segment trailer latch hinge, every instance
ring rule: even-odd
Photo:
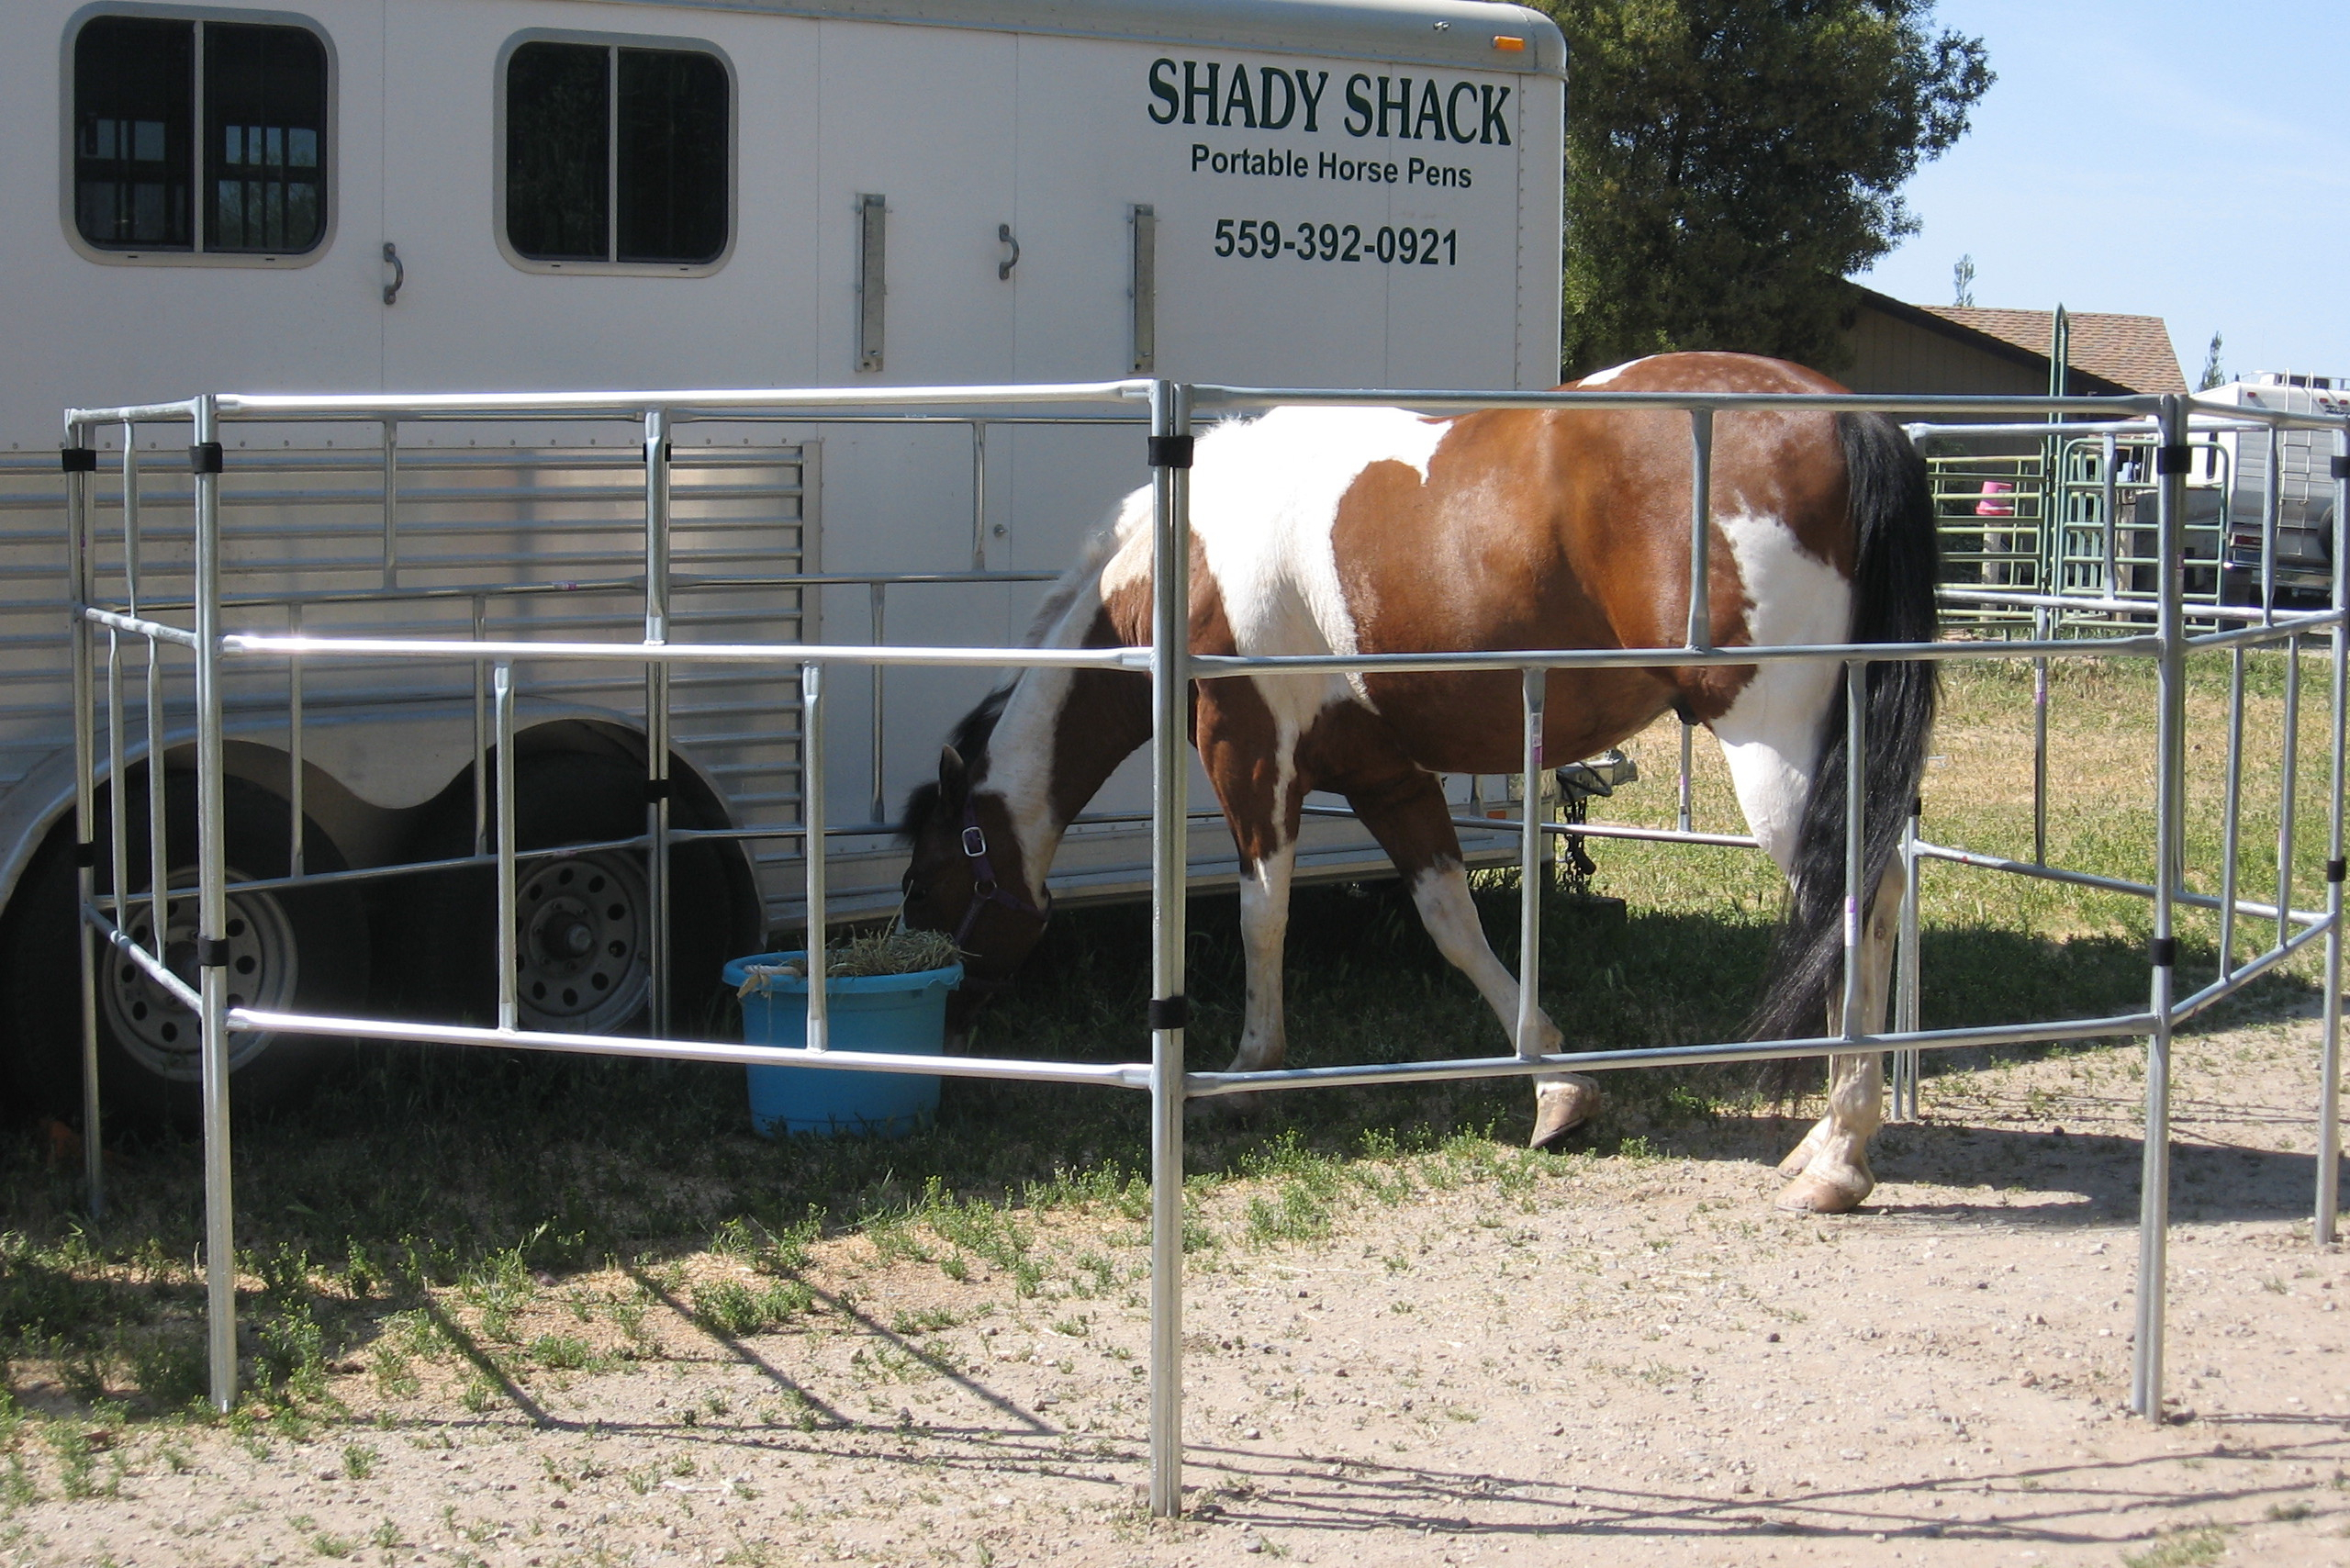
[[[217,475],[224,472],[224,456],[222,445],[218,441],[194,444],[188,449],[190,470],[194,475]]]
[[[2192,468],[2192,452],[2190,446],[2181,443],[2162,445],[2157,452],[2156,471],[2158,475],[2183,475],[2190,473]]]
[[[2163,969],[2177,967],[2178,953],[2178,944],[2176,937],[2150,938],[2149,947],[2150,958],[2154,967]]]
[[[1192,467],[1194,439],[1192,435],[1154,435],[1147,438],[1149,466],[1181,469]]]
[[[1187,996],[1180,993],[1171,997],[1152,999],[1147,1005],[1148,1025],[1152,1032],[1186,1028],[1189,1022],[1189,1004]]]
[[[65,473],[95,473],[97,468],[97,452],[92,447],[67,447],[61,449],[62,470]]]

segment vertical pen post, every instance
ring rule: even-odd
[[[1679,722],[1680,742],[1676,817],[1678,831],[1688,834],[1692,829],[1693,796],[1693,750],[1694,724],[1684,718]]]
[[[93,1218],[103,1217],[105,1206],[101,1113],[96,1046],[96,977],[99,959],[89,915],[95,891],[95,761],[92,627],[84,613],[93,595],[88,498],[96,455],[88,427],[69,423],[62,462],[65,485],[74,767],[74,840],[77,849],[75,919],[80,975],[81,1060],[86,1203]],[[119,818],[127,804],[117,779],[113,785],[113,814]],[[152,686],[152,643],[150,639],[150,682]]]
[[[2331,668],[2331,767],[2328,801],[2329,844],[2326,879],[2327,931],[2324,950],[2322,1025],[2313,1238],[2320,1246],[2335,1240],[2339,1203],[2340,1130],[2339,1120],[2344,930],[2345,744],[2350,742],[2350,635],[2344,633],[2350,620],[2350,431],[2337,428],[2333,440],[2334,534],[2332,543],[2333,585],[2329,654]]]
[[[2301,675],[2301,638],[2297,634],[2288,636],[2280,750],[2279,806],[2276,857],[2277,916],[2276,923],[2276,946],[2281,949],[2293,935],[2291,917],[2297,831],[2298,760]]]
[[[224,1413],[233,1406],[237,1391],[235,1264],[226,1003],[225,776],[220,677],[221,590],[219,496],[222,453],[216,400],[208,394],[196,400],[191,460],[194,474],[196,547],[195,575],[198,907],[197,960],[199,976],[209,1385],[212,1405]],[[151,779],[150,791],[161,790],[162,779]]]
[[[1520,940],[1517,1009],[1514,1033],[1516,1054],[1523,1060],[1540,1055],[1538,1041],[1540,1014],[1539,1003],[1544,849],[1540,809],[1545,766],[1544,724],[1547,670],[1531,666],[1522,672],[1524,722],[1522,741],[1523,793],[1521,824]]]
[[[1708,650],[1712,645],[1709,583],[1710,487],[1714,429],[1712,409],[1702,407],[1690,409],[1692,480],[1689,591],[1686,646],[1693,650]]]
[[[986,571],[987,455],[987,423],[975,419],[971,423],[972,447],[972,510],[970,529],[971,570]]]
[[[2032,823],[2034,865],[2046,866],[2046,851],[2048,789],[2050,668],[2045,655],[2032,660],[2033,697],[2033,801]],[[2034,607],[2034,637],[2044,643],[2051,637],[2052,619],[2047,606]]]
[[[509,1031],[519,1027],[517,902],[518,898],[518,855],[516,840],[515,698],[512,664],[500,660],[493,669],[491,699],[496,751],[494,802],[496,864],[497,997],[498,1028]]]
[[[2231,648],[2227,733],[2222,808],[2221,882],[2217,958],[2219,977],[2224,980],[2232,972],[2239,874],[2246,654],[2241,645]]]
[[[2149,1012],[2154,1015],[2147,1058],[2132,1408],[2149,1421],[2161,1422],[2163,1399],[2169,1173],[2169,1088],[2177,954],[2174,912],[2180,831],[2184,670],[2182,521],[2187,454],[2185,398],[2167,394],[2161,399],[2161,435],[2156,455],[2158,510],[2158,637],[2157,834]]]
[[[1151,385],[1149,460],[1152,470],[1154,525],[1153,631],[1151,663],[1153,728],[1153,983],[1151,1011],[1152,1228],[1149,1506],[1154,1517],[1171,1518],[1181,1512],[1183,1142],[1188,832],[1189,473],[1192,453],[1190,388],[1159,380]]]
[[[650,916],[647,946],[651,983],[650,1032],[658,1038],[674,1032],[670,954],[672,880],[671,871],[670,668],[666,660],[648,660],[645,668],[646,770],[645,817]],[[656,645],[667,643],[670,627],[671,420],[667,409],[653,409],[644,415],[645,512],[645,643]]]
[[[1865,682],[1866,661],[1854,659],[1844,664],[1847,760],[1842,942],[1841,1035],[1846,1040],[1857,1040],[1863,1033],[1861,1002],[1863,985],[1862,935],[1866,901],[1872,890],[1863,884],[1866,812]]]
[[[1897,1032],[1910,1034],[1919,1030],[1920,938],[1920,889],[1919,881],[1922,858],[1918,853],[1919,820],[1914,807],[1906,819],[1899,854],[1903,875],[1903,891],[1899,913],[1894,1023]],[[1894,1052],[1894,1114],[1897,1119],[1915,1122],[1920,1115],[1921,1052],[1914,1047]]]
[[[806,884],[807,994],[806,1045],[811,1050],[828,1050],[828,896],[825,837],[827,813],[824,787],[826,761],[823,744],[822,666],[811,661],[800,665],[802,756],[802,821]]]
[[[870,666],[869,768],[871,782],[870,822],[878,824],[889,820],[886,792],[886,666],[877,662]],[[886,584],[878,580],[868,584],[870,644],[877,647],[886,645]]]

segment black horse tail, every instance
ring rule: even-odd
[[[1938,542],[1925,462],[1903,431],[1882,416],[1841,411],[1834,416],[1849,475],[1850,514],[1856,537],[1852,639],[1854,643],[1924,643],[1937,636]],[[1750,1038],[1782,1038],[1818,1033],[1842,976],[1848,757],[1847,689],[1841,672],[1825,716],[1813,783],[1802,816],[1785,914],[1775,943],[1761,1002],[1747,1027]],[[1936,666],[1914,661],[1875,661],[1865,666],[1863,730],[1866,759],[1863,877],[1863,898],[1872,902],[1917,799],[1936,705]]]

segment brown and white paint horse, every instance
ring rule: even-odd
[[[1191,480],[1192,650],[1254,655],[1679,646],[1687,628],[1690,480],[1687,416],[1674,410],[1516,409],[1436,419],[1400,409],[1295,407],[1216,426],[1198,441]],[[1438,773],[1509,773],[1520,767],[1520,680],[1501,672],[1225,677],[1194,685],[1194,740],[1238,848],[1248,994],[1235,1071],[1277,1067],[1283,1058],[1282,948],[1302,805],[1309,790],[1340,792],[1394,861],[1435,943],[1511,1031],[1518,990],[1481,934]],[[1933,636],[1936,549],[1922,463],[1897,427],[1874,416],[1773,409],[1721,413],[1715,423],[1709,595],[1713,641],[1718,646],[1923,641]],[[957,1033],[1035,943],[1050,903],[1045,879],[1065,829],[1120,763],[1150,735],[1147,680],[1135,673],[1030,669],[974,710],[908,807],[907,924],[957,934],[973,980],[949,1018]],[[1840,1008],[1844,877],[1844,684],[1832,660],[1750,666],[1553,670],[1547,680],[1545,755],[1568,759],[1606,749],[1674,711],[1715,732],[1751,831],[1792,881],[1788,913],[1754,1033],[1773,1038],[1831,1025]],[[1918,783],[1934,703],[1930,666],[1887,661],[1868,666],[1864,1023],[1880,1029],[1901,870],[1894,848]],[[1045,646],[1137,645],[1150,641],[1151,496],[1147,487],[1128,498],[1047,600],[1031,640]],[[1849,1211],[1874,1187],[1865,1148],[1882,1117],[1879,1055],[1834,1057],[1829,1111],[1787,1159],[1784,1206]],[[1836,383],[1784,362],[1706,353],[1637,360],[1575,385],[1629,391],[1832,392]],[[1538,1078],[1535,1145],[1550,1144],[1592,1114],[1599,1095],[1588,1078]],[[1544,1017],[1539,1045],[1555,1051],[1561,1034]]]

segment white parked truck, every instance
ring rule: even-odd
[[[73,777],[60,412],[216,392],[438,392],[1073,382],[1133,376],[1330,386],[1539,387],[1554,384],[1559,328],[1563,41],[1539,13],[1466,0],[309,0],[294,7],[17,0],[0,17],[0,164],[17,215],[0,235],[0,1085],[18,1111],[75,1104]],[[1086,530],[1146,474],[1138,429],[997,420],[689,426],[676,442],[676,638],[1011,643]],[[229,429],[223,484],[231,625],[635,639],[643,622],[643,454],[625,427],[371,421]],[[230,861],[262,879],[472,856],[483,848],[480,702],[470,669],[319,661],[245,670],[229,689]],[[491,948],[479,868],[241,893],[236,968],[246,1001],[453,1014],[487,991]],[[515,748],[525,848],[643,832],[646,683],[599,665],[534,680]],[[528,1025],[627,1028],[651,995],[641,851],[532,860],[521,949]],[[832,711],[831,799],[856,802],[833,874],[835,911],[877,913],[894,902],[899,867],[885,822],[986,675],[901,669],[885,688],[845,670]],[[771,672],[702,666],[677,673],[671,738],[675,821],[690,829],[795,822],[797,685]],[[118,766],[132,890],[157,858],[170,881],[193,856],[181,665],[163,657],[151,734],[143,644],[102,653],[99,850],[111,847]],[[138,588],[151,609],[190,593],[187,429],[115,425],[90,442],[98,594],[128,595],[125,491],[136,488]],[[670,938],[683,1027],[722,958],[793,920],[800,890],[789,839],[699,840],[679,853]],[[165,993],[124,964],[98,986],[108,1104],[158,1114],[194,1089],[195,1030]],[[1137,828],[1108,822],[1073,835],[1057,886],[1078,899],[1140,890],[1148,859]],[[309,1062],[303,1042],[241,1036],[231,1053],[244,1101],[291,1086]],[[1322,821],[1300,871],[1352,876],[1382,863],[1352,823]],[[1230,863],[1219,829],[1202,825],[1200,864]]]
[[[2229,456],[2226,488],[2228,522],[2219,582],[2224,603],[2261,603],[2264,573],[2272,569],[2279,604],[2328,604],[2332,597],[2334,485],[2331,432],[2263,427],[2217,437]],[[2336,414],[2350,409],[2350,379],[2273,371],[2230,383],[2199,395],[2207,403],[2311,414]],[[2273,487],[2277,524],[2273,561],[2264,540],[2264,523]]]

